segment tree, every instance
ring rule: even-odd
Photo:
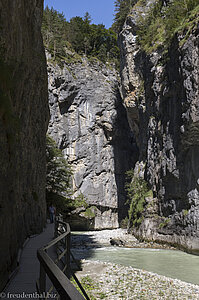
[[[47,168],[46,187],[46,191],[47,205],[53,202],[59,210],[67,210],[71,205],[71,201],[72,201],[71,197],[72,193],[71,180],[72,172],[71,168],[68,163],[65,159],[60,149],[58,149],[54,140],[50,136],[46,136],[46,154]]]
[[[74,51],[81,55],[84,54],[89,57],[96,57],[104,62],[108,61],[119,62],[119,50],[117,44],[117,37],[115,32],[110,29],[106,29],[103,24],[94,25],[96,24],[91,24],[91,17],[87,11],[83,18],[78,16],[71,18],[69,22],[66,21],[63,14],[53,9],[54,8],[49,9],[48,5],[44,11],[42,29],[44,44],[48,50],[53,56],[54,60],[61,58],[68,55],[66,52],[66,48],[70,48],[74,53]]]
[[[64,55],[64,50],[63,52],[66,38],[65,40],[65,34],[67,26],[67,23],[64,17],[63,13],[60,13],[52,8],[50,10],[48,6],[47,6],[44,11],[43,18],[42,29],[43,41],[44,39],[44,44],[48,50],[53,52],[54,60],[56,55]]]
[[[116,0],[115,3],[115,15],[114,22],[112,26],[112,29],[118,33],[120,32],[123,26],[127,16],[130,12],[132,7],[136,2],[136,0]]]
[[[87,12],[86,12],[83,19],[84,21],[84,25],[85,23],[84,28],[85,28],[84,30],[88,35],[90,31],[90,26],[92,18],[91,17],[89,13]]]
[[[83,32],[84,26],[84,20],[80,17],[74,17],[70,19],[68,30],[68,39],[74,49],[77,53],[84,53],[84,43],[85,33]]]

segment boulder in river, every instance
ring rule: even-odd
[[[110,238],[110,244],[114,246],[124,246],[125,245],[124,241],[120,239],[116,239]]]

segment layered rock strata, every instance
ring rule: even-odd
[[[123,29],[120,34],[120,38],[122,65],[122,95],[127,111],[130,126],[136,136],[136,140],[139,147],[139,161],[136,166],[145,165],[145,178],[153,189],[154,199],[149,201],[145,214],[145,219],[136,234],[141,237],[173,243],[195,253],[199,253],[199,161],[198,157],[199,149],[199,78],[198,74],[199,66],[199,31],[197,26],[192,29],[188,36],[176,35],[168,50],[167,60],[163,63],[161,50],[147,54],[141,50],[137,42],[137,19],[139,7],[138,5],[127,19]]]
[[[49,101],[51,116],[48,132],[57,143],[72,166],[74,174],[73,187],[74,185],[75,195],[82,193],[91,209],[90,213],[92,221],[91,228],[99,229],[104,228],[118,228],[118,213],[119,215],[119,220],[124,217],[125,207],[125,193],[124,189],[125,173],[132,165],[132,157],[134,156],[133,139],[126,117],[126,112],[121,100],[118,88],[118,79],[115,70],[95,60],[90,61],[86,58],[82,58],[81,62],[65,64],[61,67],[48,63],[49,85]],[[79,218],[76,222],[80,222]]]
[[[40,31],[41,27],[43,4],[43,0],[33,1],[20,0],[12,1],[6,1],[0,0],[0,50],[1,54],[0,63],[0,151],[0,228],[0,238],[1,242],[0,253],[0,291],[5,284],[9,274],[16,265],[18,249],[22,246],[26,237],[34,233],[40,232],[45,224],[46,215],[45,194],[45,138],[49,113],[48,113],[47,80],[46,63],[44,50]]]

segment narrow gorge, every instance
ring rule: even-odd
[[[42,0],[0,0],[0,153],[0,223],[1,227],[0,234],[1,243],[0,254],[0,290],[4,288],[12,272],[17,266],[19,252],[27,238],[42,231],[46,224],[48,203],[47,199],[46,166],[47,157],[46,142],[46,134],[52,138],[70,166],[72,171],[71,181],[72,191],[69,199],[61,192],[59,196],[66,201],[82,199],[66,216],[73,230],[91,230],[114,229],[125,226],[131,234],[140,240],[168,244],[194,254],[199,254],[199,55],[199,6],[197,0],[185,0],[179,6],[179,0],[151,0],[119,1],[112,28],[106,29],[103,24],[93,25],[87,12],[84,18],[74,17],[68,23],[62,14],[53,9],[44,9]],[[54,30],[52,20],[58,21]],[[80,30],[86,28],[83,36]]]
[[[153,194],[145,199],[141,225],[131,229],[138,238],[170,243],[197,254],[199,248],[198,229],[198,207],[199,203],[198,184],[199,179],[198,154],[198,99],[198,68],[199,64],[198,55],[198,12],[197,8],[191,12],[193,16],[187,17],[187,25],[179,27],[179,32],[172,36],[169,43],[165,40],[165,45],[156,37],[147,50],[139,41],[140,35],[140,20],[149,19],[149,24],[154,21],[148,12],[156,6],[162,14],[167,12],[168,3],[164,0],[160,4],[155,1],[136,1],[127,17],[119,34],[119,45],[121,56],[120,81],[113,68],[109,68],[96,60],[89,61],[86,57],[81,57],[82,62],[65,64],[63,68],[48,65],[49,79],[49,96],[51,116],[48,132],[55,139],[74,169],[74,187],[77,194],[81,193],[85,196],[95,215],[94,229],[118,227],[118,216],[120,221],[127,215],[126,196],[124,191],[126,171],[134,167],[134,176],[143,178],[147,183]],[[125,114],[124,105],[127,113],[127,119]]]

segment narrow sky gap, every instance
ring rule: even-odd
[[[78,16],[83,17],[87,11],[91,15],[92,19],[92,23],[97,24],[104,24],[106,28],[108,28],[112,26],[114,15],[114,0],[99,0],[101,1],[95,0],[74,0],[70,1],[66,0],[44,0],[44,7],[49,6],[50,9],[52,7],[60,12],[63,12],[67,21],[68,21],[73,17]]]

